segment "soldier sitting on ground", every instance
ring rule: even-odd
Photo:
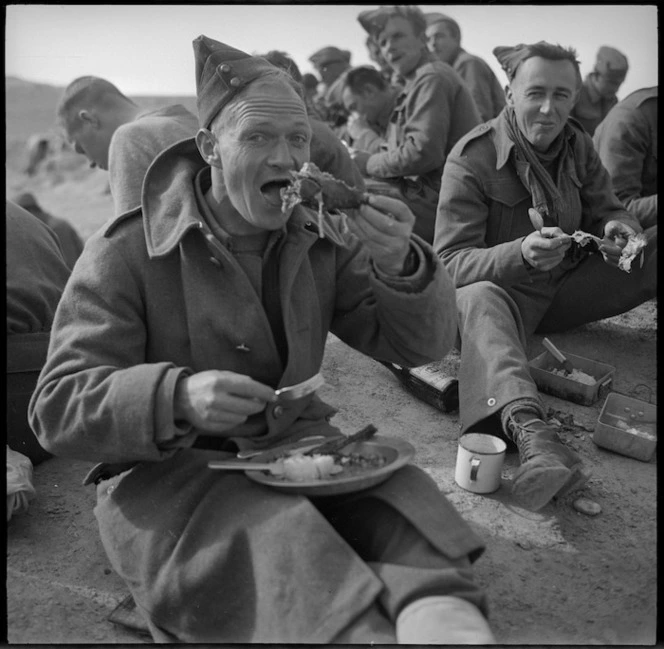
[[[644,251],[644,264],[633,263],[629,273],[617,267],[628,240],[643,230],[639,223],[623,206],[613,192],[611,182],[594,149],[590,136],[569,117],[582,81],[575,51],[542,42],[531,45],[495,48],[494,52],[508,76],[507,106],[497,118],[477,127],[458,142],[448,159],[443,173],[434,248],[456,282],[460,353],[459,392],[462,433],[485,429],[510,439],[518,446],[521,464],[513,482],[514,495],[527,507],[536,511],[555,498],[581,488],[589,476],[577,454],[562,443],[554,426],[545,420],[545,410],[529,370],[526,345],[529,334],[561,331],[628,311],[656,295],[657,273],[656,232]],[[597,249],[572,245],[572,234],[579,229],[602,240]]]

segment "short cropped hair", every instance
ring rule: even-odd
[[[576,50],[571,47],[564,47],[558,44],[552,44],[544,41],[529,45],[529,53],[523,60],[533,57],[538,56],[545,59],[554,61],[565,60],[572,62],[577,78],[577,87],[581,87],[582,83],[582,78],[580,70],[580,64],[578,59]],[[513,80],[518,68],[518,65],[510,79]]]
[[[67,86],[56,110],[56,115],[59,121],[68,128],[76,118],[73,114],[73,109],[82,105],[103,105],[114,99],[119,99],[134,105],[137,105],[119,90],[115,85],[105,79],[94,76],[84,76],[76,79]]]
[[[459,42],[461,41],[461,31],[459,25],[455,20],[442,18],[439,22],[444,23],[452,37]]]
[[[286,54],[286,52],[276,50],[272,50],[263,55],[260,55],[274,65],[288,72],[297,82],[302,83],[302,75],[299,68],[293,59]]]
[[[354,93],[359,95],[367,85],[373,85],[382,91],[388,88],[387,82],[378,70],[371,66],[360,66],[352,69],[346,73],[345,82],[345,86],[349,88]]]
[[[319,82],[316,76],[310,73],[305,73],[302,77],[302,84],[306,90],[316,90],[318,86]]]

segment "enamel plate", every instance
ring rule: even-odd
[[[265,471],[244,471],[247,477],[256,482],[283,492],[312,496],[328,496],[354,492],[372,487],[386,480],[396,471],[410,462],[414,456],[416,450],[409,442],[396,438],[376,435],[371,440],[353,443],[341,450],[343,455],[358,453],[362,455],[383,455],[387,460],[386,464],[377,468],[367,468],[352,475],[345,475],[343,471],[327,479],[299,482],[287,480],[281,477],[274,476]],[[262,463],[274,461],[284,450],[269,450],[252,458],[251,461]]]

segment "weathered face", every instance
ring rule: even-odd
[[[457,54],[460,44],[458,40],[454,37],[448,24],[444,21],[440,21],[428,27],[426,33],[428,49],[438,57],[442,61],[451,64],[454,60]]]
[[[617,80],[609,78],[607,76],[600,74],[596,74],[594,78],[594,84],[595,88],[601,97],[605,99],[609,99],[615,96],[623,82],[623,80]]]
[[[304,102],[287,82],[279,79],[267,79],[253,83],[241,98],[225,109],[221,116],[214,121],[211,127],[212,136],[216,141],[214,149],[217,156],[213,166],[221,169],[226,195],[242,220],[236,219],[235,233],[280,229],[290,216],[290,212],[282,214],[280,190],[291,181],[290,172],[298,170],[309,160],[311,133]]]
[[[531,57],[520,64],[507,92],[507,103],[514,108],[518,126],[528,141],[538,150],[545,151],[562,131],[576,100],[578,78],[572,62],[568,60],[550,60],[539,57]]]
[[[344,88],[342,96],[344,106],[349,113],[355,113],[370,122],[374,122],[378,114],[384,103],[385,99],[379,91],[372,86],[367,86],[363,91],[355,93],[348,87]]]
[[[342,61],[334,61],[315,66],[324,84],[329,85],[335,81],[342,73],[346,68],[346,63]]]
[[[86,156],[90,162],[90,167],[98,167],[104,170],[108,170],[109,162],[108,158],[109,154],[110,143],[113,132],[103,126],[100,122],[96,122],[91,119],[82,119],[77,117],[69,124],[64,127],[65,134],[69,142],[77,153]]]
[[[394,71],[405,77],[414,71],[426,47],[425,36],[421,34],[416,36],[414,27],[406,18],[398,16],[389,18],[377,38],[382,54]]]

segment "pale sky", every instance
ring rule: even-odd
[[[5,74],[63,87],[78,76],[93,75],[107,78],[128,95],[194,95],[195,88],[192,40],[202,34],[252,54],[279,48],[296,60],[302,72],[314,72],[307,58],[322,46],[332,45],[352,51],[352,66],[370,63],[364,43],[366,35],[356,19],[359,12],[379,5],[288,4],[242,5],[6,5]],[[658,85],[657,5],[418,5],[425,11],[442,11],[460,22],[463,48],[484,58],[496,72],[501,83],[507,81],[491,51],[494,47],[543,40],[577,48],[583,75],[591,70],[599,46],[610,45],[625,53],[631,67],[618,95],[620,99],[640,87]]]

